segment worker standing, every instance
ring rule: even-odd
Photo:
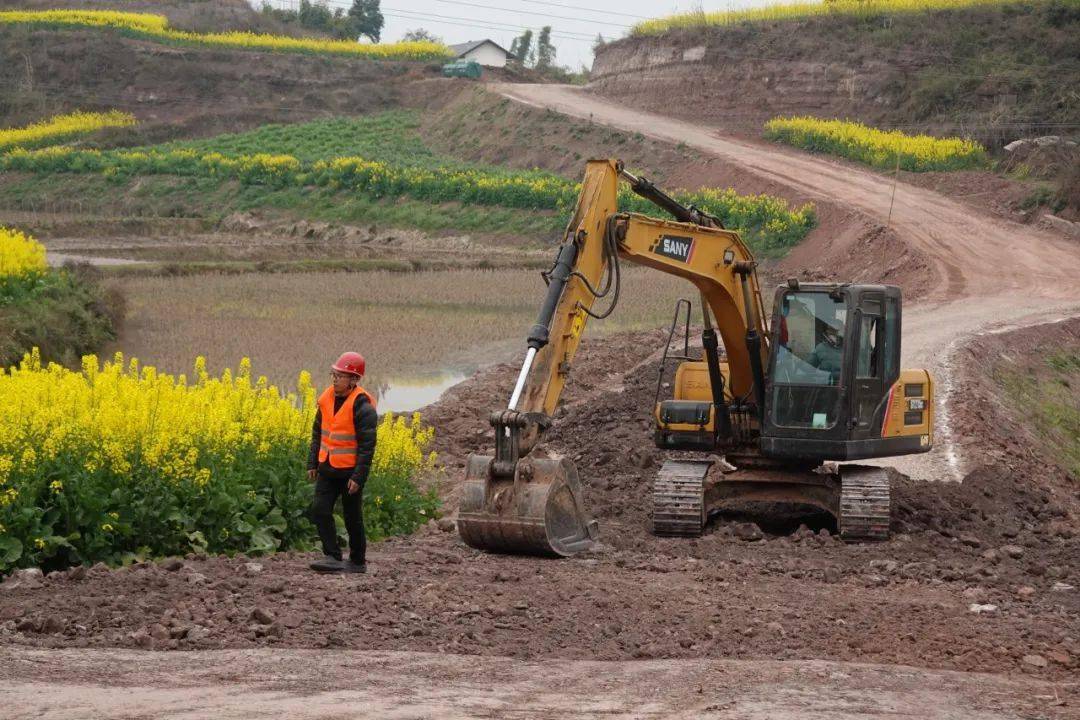
[[[315,484],[310,516],[318,531],[325,558],[311,564],[311,569],[322,572],[366,572],[366,539],[362,513],[363,490],[375,454],[378,420],[374,398],[359,385],[365,371],[365,359],[357,352],[344,352],[332,367],[332,383],[318,398],[318,409],[314,420],[308,463],[308,476]],[[344,560],[338,543],[333,511],[339,495],[342,500],[343,515],[349,539],[349,559]]]

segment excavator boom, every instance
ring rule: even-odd
[[[472,546],[488,550],[554,555],[572,554],[591,545],[596,526],[583,512],[580,483],[572,463],[563,458],[531,455],[558,404],[588,319],[610,315],[621,291],[620,258],[687,278],[698,287],[710,308],[729,353],[732,393],[750,393],[764,356],[762,307],[752,256],[737,234],[723,229],[719,221],[697,209],[685,207],[647,181],[625,172],[617,160],[595,160],[588,162],[580,193],[552,267],[545,275],[548,286],[537,320],[528,333],[526,356],[506,410],[494,412],[489,419],[495,428],[495,456],[470,455],[458,520],[459,534]],[[639,194],[680,220],[667,221],[618,212],[618,184],[621,177]],[[756,347],[744,343],[747,335],[759,338]],[[600,312],[593,309],[598,302],[607,306]]]

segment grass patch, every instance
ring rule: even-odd
[[[552,211],[526,211],[521,209],[468,205],[450,202],[434,204],[404,197],[377,198],[320,187],[266,187],[217,178],[149,176],[117,180],[98,175],[11,174],[0,183],[0,206],[12,211],[91,214],[135,218],[201,218],[209,231],[231,213],[270,209],[316,221],[419,229],[431,233],[468,233],[483,236],[523,238],[537,243],[554,237],[565,223],[565,217]]]
[[[88,28],[120,32],[127,36],[170,44],[211,48],[348,56],[374,60],[442,60],[452,56],[450,49],[439,43],[425,42],[404,42],[380,44],[364,44],[349,40],[332,40],[316,38],[298,38],[238,31],[213,33],[201,33],[176,30],[169,27],[167,18],[161,15],[101,10],[47,10],[43,11],[0,11],[0,24],[19,24],[50,28]]]
[[[636,24],[631,31],[631,35],[656,35],[674,30],[707,27],[721,27],[752,23],[799,20],[816,17],[872,17],[896,14],[913,14],[978,7],[1028,4],[1026,0],[828,0],[823,2],[803,2],[779,4],[735,10],[711,12],[692,12],[644,21]]]
[[[1068,204],[1064,191],[1047,184],[1040,184],[1018,204],[1021,210],[1031,211],[1041,207],[1046,207],[1052,212],[1057,213],[1064,209]]]
[[[248,156],[263,153],[291,155],[304,163],[344,156],[361,156],[370,160],[389,161],[405,165],[452,165],[458,162],[451,158],[437,155],[426,147],[419,132],[420,122],[419,111],[400,109],[351,118],[336,118],[299,123],[266,125],[247,132],[225,134],[207,138],[178,141],[137,149],[145,151],[159,151],[188,150],[203,154],[214,152],[230,157]]]
[[[0,169],[52,175],[58,173],[97,174],[121,184],[134,177],[157,175],[233,180],[249,186],[304,189],[312,185],[376,199],[386,197],[406,197],[434,204],[458,202],[468,206],[496,206],[510,209],[549,210],[566,215],[575,204],[580,188],[578,183],[541,171],[510,171],[486,168],[447,168],[406,165],[369,160],[359,157],[343,157],[306,164],[292,156],[259,154],[229,157],[217,152],[202,154],[192,150],[107,151],[48,148],[38,151],[15,150],[0,157]],[[727,227],[738,230],[752,249],[776,252],[796,244],[816,224],[812,204],[793,209],[785,200],[767,195],[743,196],[730,189],[703,188],[692,193],[674,192],[676,198],[719,217]],[[666,213],[622,187],[620,191],[620,209],[662,215]]]
[[[1036,362],[1034,367],[1017,367],[1000,363],[995,369],[995,379],[1003,389],[1012,408],[1029,423],[1033,435],[1055,461],[1075,477],[1080,477],[1080,345],[1073,345],[1052,352]]]
[[[39,347],[44,359],[70,365],[77,364],[81,355],[94,352],[116,337],[116,326],[123,317],[124,302],[122,296],[102,289],[92,268],[70,268],[51,271],[31,290],[14,297],[0,298],[0,366],[7,367],[15,363],[33,347]]]
[[[123,316],[123,302],[115,293],[104,292],[98,284],[91,269],[77,267],[54,270],[46,265],[44,248],[34,240],[18,232],[0,228],[0,368],[5,368],[19,361],[25,353],[36,347],[47,360],[76,364],[81,354],[95,351],[105,342],[115,337],[115,326]]]

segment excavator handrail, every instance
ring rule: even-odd
[[[692,302],[686,298],[679,298],[676,302],[674,316],[669,331],[659,366],[654,404],[659,402],[664,371],[670,359],[684,360],[691,361],[695,359],[689,356],[689,339],[690,317],[692,310]],[[683,355],[669,355],[671,342],[678,324],[681,307],[686,307],[686,317]]]

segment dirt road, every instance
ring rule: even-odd
[[[301,719],[359,717],[392,720],[410,718],[565,718],[794,720],[807,717],[853,720],[879,715],[902,720],[995,720],[1038,716],[1061,695],[1055,685],[1031,679],[830,662],[741,662],[717,660],[614,662],[566,661],[531,662],[504,658],[471,658],[463,665],[459,656],[432,653],[287,650],[145,653],[134,651],[29,651],[0,649],[0,699],[10,720],[37,718],[45,720],[123,720],[135,718],[248,720],[283,717]]]
[[[952,353],[977,333],[1027,326],[1080,314],[1080,243],[1038,229],[986,216],[938,193],[903,183],[894,184],[889,177],[845,163],[764,142],[760,143],[723,136],[715,129],[637,110],[570,86],[534,84],[496,84],[493,89],[514,100],[674,143],[681,143],[727,161],[809,197],[848,205],[894,229],[899,239],[930,260],[939,280],[921,304],[905,306],[903,348],[904,366],[929,368],[937,382],[937,426],[933,453],[889,460],[889,464],[912,477],[924,480],[959,480],[968,468],[956,445],[961,429],[953,426],[948,402],[952,385]]]
[[[1028,227],[982,216],[971,209],[931,191],[901,183],[897,184],[893,202],[893,180],[887,176],[774,144],[757,143],[720,135],[715,129],[644,112],[609,101],[572,86],[537,84],[496,84],[493,89],[512,99],[673,143],[680,143],[746,167],[750,171],[816,199],[845,203],[895,227],[902,241],[911,244],[932,260],[942,280],[929,299],[946,300],[975,295],[994,295],[1020,290],[1026,295],[1080,300],[1080,243]]]

